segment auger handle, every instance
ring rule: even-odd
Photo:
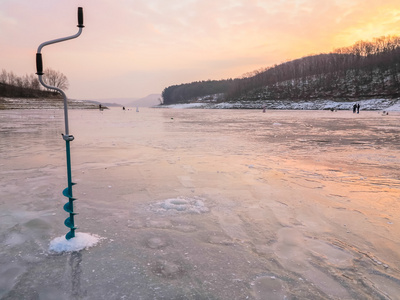
[[[39,75],[43,75],[44,74],[43,71],[43,66],[42,55],[41,53],[37,53],[36,56],[36,65],[37,73],[35,74]]]
[[[78,23],[77,27],[83,28],[84,27],[83,22],[84,18],[83,20],[83,9],[82,7],[78,7]]]
[[[36,63],[37,75],[44,75],[43,70],[43,62],[42,57],[41,50],[44,46],[64,41],[72,39],[77,37],[81,34],[83,26],[84,28],[83,22],[83,9],[82,7],[78,7],[78,23],[77,27],[79,27],[79,29],[78,33],[72,36],[57,39],[45,42],[40,45],[39,44],[38,50],[36,54]],[[51,88],[55,88],[46,86],[44,87]]]

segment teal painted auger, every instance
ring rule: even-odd
[[[64,134],[63,137],[66,142],[67,169],[68,185],[68,187],[63,190],[63,195],[68,198],[69,198],[69,200],[64,206],[64,210],[71,215],[64,221],[65,226],[69,227],[71,231],[67,233],[66,238],[68,240],[74,237],[75,237],[75,231],[77,228],[76,226],[75,228],[74,217],[77,213],[74,212],[73,201],[77,200],[73,196],[72,190],[72,186],[76,184],[72,182],[71,170],[70,153],[70,143],[73,139],[73,137],[68,135],[68,139]]]
[[[43,67],[42,56],[41,51],[44,46],[68,40],[76,38],[81,34],[83,26],[83,10],[80,6],[78,9],[78,27],[79,29],[77,34],[71,36],[53,40],[45,42],[39,45],[38,50],[36,56],[36,61],[37,73],[40,83],[46,88],[54,90],[58,92],[63,96],[64,102],[65,134],[62,135],[66,143],[66,155],[67,167],[68,187],[63,190],[63,195],[70,200],[64,205],[64,210],[69,213],[69,217],[65,220],[64,224],[71,230],[65,236],[67,240],[75,237],[75,231],[78,227],[75,227],[74,217],[77,213],[74,212],[73,202],[77,199],[73,197],[72,186],[76,184],[72,182],[71,168],[70,149],[70,142],[74,140],[73,136],[69,134],[68,117],[68,106],[66,94],[60,89],[56,87],[48,85],[43,81]]]

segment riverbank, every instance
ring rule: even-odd
[[[400,111],[400,99],[386,99],[382,98],[380,99],[368,99],[349,101],[327,100],[298,101],[284,100],[269,100],[247,101],[227,102],[205,101],[205,99],[200,99],[196,102],[190,103],[166,105],[162,106],[168,108],[192,108],[215,109],[263,109],[264,107],[269,110],[352,110],[353,105],[356,103],[360,103],[361,110],[384,111]]]
[[[0,97],[0,110],[23,109],[63,109],[64,106],[63,99],[59,98],[12,98]],[[80,100],[68,100],[68,107],[72,109],[98,109],[98,105],[94,103],[89,102]]]

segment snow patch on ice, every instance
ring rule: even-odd
[[[75,237],[69,240],[66,239],[65,236],[58,237],[54,239],[50,242],[49,251],[51,252],[55,252],[59,253],[64,252],[71,252],[78,251],[92,247],[96,245],[100,240],[104,239],[97,235],[86,233],[79,232],[75,234]]]
[[[179,212],[199,214],[209,212],[209,208],[205,206],[204,201],[197,197],[190,198],[182,197],[172,198],[156,203],[155,208],[158,211],[174,211]]]

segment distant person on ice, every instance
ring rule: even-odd
[[[360,104],[358,102],[357,107],[357,115],[359,112],[360,108]]]
[[[358,104],[354,104],[353,107],[353,113],[356,113],[357,105]]]

